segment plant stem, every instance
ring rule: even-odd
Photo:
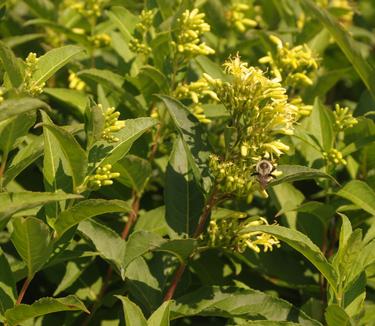
[[[205,225],[208,217],[212,210],[219,200],[216,196],[217,192],[216,186],[214,186],[201,215],[199,219],[198,224],[193,236],[194,238],[198,238],[204,230]],[[169,288],[168,289],[164,298],[164,301],[167,301],[173,298],[177,286],[181,279],[186,268],[186,263],[181,262],[179,266],[174,275],[173,279]]]
[[[8,153],[6,152],[7,153],[3,153],[3,155],[0,167],[0,192],[4,191],[3,190],[3,177],[5,170],[7,162],[8,157]]]
[[[26,277],[28,278],[26,278],[21,290],[17,299],[16,304],[20,304],[21,303],[26,292],[29,286],[32,279],[33,278]]]
[[[126,223],[121,235],[122,240],[126,240],[132,227],[138,216],[139,207],[140,203],[140,196],[135,192],[133,192],[132,209],[130,213],[129,214],[127,223]]]

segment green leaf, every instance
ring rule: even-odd
[[[68,104],[78,109],[79,113],[83,115],[85,111],[88,99],[88,96],[84,93],[80,91],[72,89],[58,88],[44,88],[43,93],[47,94],[55,98],[56,99]]]
[[[14,214],[18,212],[40,206],[50,202],[63,200],[70,199],[74,199],[81,198],[80,195],[60,193],[38,192],[6,192],[0,193],[0,231],[8,222],[10,217]]]
[[[23,218],[21,217],[14,218],[12,223],[13,227],[13,231],[11,235],[11,240],[17,251],[27,266],[28,270],[28,279],[31,280],[37,271],[38,272],[48,260],[53,248],[52,236],[49,227],[39,219],[32,217]]]
[[[373,189],[366,183],[362,181],[358,180],[353,180],[349,182],[335,194],[346,199],[352,202],[362,209],[366,211],[372,215],[375,215],[375,193]]]
[[[166,215],[166,220],[170,228],[180,236],[193,235],[197,226],[200,215],[204,205],[204,197],[192,174],[192,170],[181,136],[176,141],[167,167],[166,176],[165,193]]]
[[[42,56],[41,56],[36,64],[35,72],[33,74],[31,79],[32,83],[31,87],[34,86],[40,86],[51,77],[59,70],[69,62],[77,55],[83,52],[83,50],[81,47],[73,45],[69,45],[58,48],[52,49]]]
[[[147,322],[147,326],[169,326],[170,324],[170,307],[171,301],[166,301],[151,315]]]
[[[343,309],[339,306],[335,304],[328,306],[325,313],[325,318],[328,326],[339,326],[337,325],[344,326],[351,326],[352,324],[350,318],[346,313],[344,309]]]
[[[126,297],[118,295],[115,296],[122,301],[126,326],[148,326],[147,321],[144,316],[140,308]]]
[[[212,60],[205,56],[199,56],[194,59],[198,66],[201,68],[202,72],[206,73],[215,79],[227,80],[228,76],[224,73],[221,67],[221,66],[214,62]]]
[[[15,88],[17,88],[22,84],[23,80],[23,72],[22,72],[19,64],[16,57],[12,51],[12,50],[7,47],[1,40],[0,42],[0,60],[2,61],[4,69],[7,73],[8,77],[11,82],[12,86]],[[0,117],[0,121],[2,120]]]
[[[256,231],[264,232],[275,236],[280,240],[286,242],[290,246],[299,252],[307,258],[323,275],[335,291],[337,284],[337,276],[335,271],[331,264],[327,260],[324,255],[321,251],[309,238],[299,231],[280,226],[274,225],[270,225],[268,226],[254,226],[248,227],[240,231],[240,234]]]
[[[0,317],[4,315],[4,312],[8,309],[12,308],[16,302],[17,298],[17,293],[16,284],[10,267],[8,261],[0,247],[0,267],[1,265],[0,272]],[[0,320],[1,322],[1,317]]]
[[[188,160],[192,169],[193,174],[198,182],[202,182],[204,190],[208,192],[211,184],[208,171],[208,158],[209,154],[206,141],[203,136],[203,128],[194,115],[180,102],[171,97],[164,95],[157,95],[157,97],[161,99],[165,105],[179,134],[183,141],[183,145],[187,155]]]
[[[84,220],[92,217],[108,213],[121,212],[126,212],[130,211],[130,207],[126,202],[119,200],[90,199],[89,199],[80,202],[71,208],[66,210],[62,212],[54,222],[53,227],[56,232],[58,237],[60,237],[69,229]]]
[[[82,184],[86,175],[88,159],[86,153],[72,135],[67,131],[62,128],[55,125],[48,119],[46,119],[46,115],[43,115],[44,121],[43,125],[45,137],[45,144],[44,175],[47,182],[54,190],[63,188],[58,183],[57,176],[58,169],[61,169],[60,163],[63,165],[65,173],[72,177],[72,190],[75,191],[78,186]],[[56,153],[57,149],[61,152],[63,156],[57,156]]]
[[[25,3],[27,3],[31,11],[32,11],[38,16],[47,18],[51,18],[56,17],[56,13],[57,13],[56,9],[53,3],[49,0],[25,0]]]
[[[165,240],[160,236],[154,233],[145,231],[139,231],[133,233],[130,235],[126,245],[126,251],[123,265],[126,269],[132,261],[148,252],[153,251],[160,251],[169,253],[176,256],[181,262],[186,260],[197,247],[197,241],[194,239],[185,239]]]
[[[161,206],[159,207],[140,214],[138,218],[134,227],[134,232],[144,230],[142,231],[147,231],[155,233],[164,236],[169,234],[169,228],[166,222],[165,217],[165,206]]]
[[[53,298],[45,297],[35,302],[31,305],[21,304],[16,306],[5,313],[6,319],[10,326],[15,326],[23,322],[36,317],[56,312],[65,311],[83,311],[89,314],[89,312],[85,306],[76,296],[71,295],[64,298]]]
[[[83,79],[88,79],[107,87],[110,89],[116,88],[115,89],[120,91],[122,90],[122,86],[124,82],[124,78],[120,75],[109,70],[92,68],[90,69],[82,70],[77,73],[77,76]]]
[[[135,15],[125,8],[121,6],[115,6],[111,8],[111,10],[107,12],[107,14],[110,19],[116,26],[119,29],[127,43],[131,40],[133,32],[135,28],[135,25],[139,22],[139,18]]]
[[[12,99],[6,100],[0,104],[0,121],[11,118],[11,117],[20,115],[21,114],[33,110],[40,108],[49,109],[49,105],[46,103],[38,99],[25,97],[26,98]]]
[[[316,97],[314,104],[311,116],[306,120],[308,125],[307,130],[319,143],[323,150],[327,152],[333,147],[334,137],[334,133],[333,129],[334,123],[333,113],[324,106],[320,100]]]
[[[125,127],[118,132],[114,134],[119,140],[118,142],[109,144],[105,141],[100,141],[94,144],[89,154],[89,161],[94,162],[98,165],[109,164],[114,164],[123,158],[128,152],[135,141],[144,133],[153,126],[155,126],[156,120],[149,118],[139,118],[135,119],[131,119],[125,120]]]
[[[36,117],[35,112],[30,111],[18,115],[0,122],[0,148],[3,152],[3,155],[6,156],[13,148],[17,146],[17,139],[27,134],[30,128],[34,125]]]
[[[104,259],[112,263],[117,270],[123,279],[124,277],[124,270],[123,261],[125,254],[125,242],[116,232],[102,224],[94,220],[85,220],[79,223],[78,229],[82,234],[92,242],[100,256]]]
[[[276,321],[290,321],[299,323],[301,325],[321,325],[319,322],[315,321],[294,307],[289,303],[281,299],[271,296],[259,291],[234,287],[222,287],[214,286],[212,287],[203,287],[195,291],[176,299],[171,306],[171,319],[193,316],[215,316],[228,318],[233,317],[239,317],[253,319],[266,319]]]
[[[132,155],[127,155],[119,161],[114,165],[113,170],[120,173],[120,177],[115,180],[129,187],[133,190],[137,192],[138,195],[142,194],[146,185],[148,181],[151,176],[152,170],[151,164],[146,160],[136,156]]]
[[[271,181],[268,185],[272,186],[286,182],[292,182],[302,180],[312,179],[319,178],[327,178],[336,183],[337,185],[337,181],[330,175],[323,172],[319,170],[303,166],[297,165],[277,165],[277,170],[282,172],[281,176]]]
[[[342,223],[340,231],[339,244],[339,248],[344,248],[349,238],[352,233],[352,227],[349,219],[344,214],[338,213],[342,220]]]
[[[93,144],[101,139],[105,124],[105,118],[102,110],[103,109],[93,103],[88,103],[85,112],[85,121],[86,119],[85,127],[87,142],[87,149],[91,148]]]
[[[306,8],[306,13],[314,16],[326,27],[333,37],[347,58],[353,66],[364,83],[374,98],[375,98],[375,70],[363,57],[353,39],[340,23],[333,18],[325,9],[319,7],[310,0],[301,0],[302,4]]]

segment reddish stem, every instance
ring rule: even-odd
[[[20,304],[21,303],[26,292],[29,286],[32,279],[30,278],[26,278],[21,290],[17,299],[16,304]]]
[[[193,236],[194,238],[198,238],[204,230],[205,225],[208,217],[214,206],[218,203],[219,199],[216,196],[217,191],[214,185],[214,189],[209,197],[201,215],[199,219],[198,224]],[[179,283],[186,268],[186,264],[182,261],[176,271],[170,286],[167,291],[166,296],[165,294],[164,301],[172,299],[178,284]]]
[[[126,240],[132,227],[136,220],[138,216],[139,207],[140,203],[140,197],[134,192],[133,194],[132,209],[130,213],[129,214],[127,223],[126,223],[121,235],[122,240]]]

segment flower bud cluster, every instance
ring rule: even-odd
[[[353,21],[353,18],[355,10],[354,5],[354,1],[346,0],[316,0],[321,7],[329,8],[334,11],[335,11],[340,14],[339,20],[343,25],[347,26],[351,26]]]
[[[350,111],[348,107],[340,107],[340,105],[336,104],[335,109],[333,112],[335,119],[335,129],[338,131],[342,131],[345,129],[353,127],[354,125],[358,123],[358,120],[352,116],[352,112]]]
[[[333,148],[328,151],[330,152],[323,152],[323,156],[327,163],[328,164],[336,166],[341,164],[342,165],[346,165],[347,163],[347,162],[343,157],[342,153],[338,150],[334,148]]]
[[[69,87],[70,89],[74,89],[80,91],[81,91],[85,90],[87,86],[85,82],[78,77],[76,73],[70,70],[69,71],[69,78],[68,76],[69,83]]]
[[[253,166],[248,166],[241,161],[237,164],[230,160],[222,161],[220,159],[217,155],[211,154],[209,158],[209,166],[212,174],[217,182],[218,186],[217,186],[221,192],[234,194],[239,197],[244,197],[259,189],[259,187],[253,175],[254,170]]]
[[[193,102],[190,108],[192,112],[197,118],[200,122],[205,123],[209,123],[212,121],[206,117],[203,110],[201,101],[206,97],[208,97],[215,101],[219,101],[216,94],[210,88],[209,84],[206,79],[202,78],[194,82],[188,83],[179,83],[175,90],[173,94],[177,99],[189,99]]]
[[[3,98],[4,92],[4,90],[1,86],[0,88],[0,105],[4,100],[4,96]]]
[[[111,38],[109,34],[105,33],[101,33],[101,34],[94,35],[89,38],[89,39],[96,48],[99,48],[107,46],[111,44]]]
[[[153,10],[142,10],[140,17],[140,22],[136,24],[134,34],[129,43],[129,47],[133,52],[142,54],[147,55],[151,53],[151,47],[147,43],[147,33],[150,32],[156,12]]]
[[[104,11],[104,7],[107,2],[107,0],[65,0],[64,2],[65,6],[76,11],[86,18],[98,17],[102,16],[102,15]]]
[[[210,26],[204,21],[205,13],[199,13],[199,9],[193,9],[192,11],[188,10],[185,11],[180,18],[177,19],[176,37],[176,41],[171,43],[177,50],[177,52],[187,55],[193,56],[202,55],[208,55],[216,52],[202,41],[202,44],[200,39],[203,33],[210,31]]]
[[[120,139],[111,134],[120,130],[125,127],[125,121],[121,120],[119,121],[118,119],[120,115],[120,111],[116,111],[114,107],[110,107],[104,112],[105,122],[104,130],[102,132],[102,139],[106,140],[106,141],[111,143],[120,141],[118,140]],[[102,109],[101,105],[98,106]]]
[[[30,95],[35,96],[41,94],[45,85],[45,83],[43,83],[39,85],[35,84],[32,80],[33,75],[36,70],[36,65],[39,59],[38,59],[36,54],[32,52],[30,52],[27,57],[25,61],[26,65],[25,72],[24,87],[25,91],[29,93]]]
[[[305,44],[296,46],[291,48],[290,44],[288,43],[283,44],[281,40],[275,36],[271,35],[270,38],[272,42],[276,44],[277,48],[275,55],[268,51],[267,55],[259,60],[259,62],[270,66],[272,74],[277,78],[281,80],[284,86],[297,87],[310,85],[312,84],[311,75],[318,67],[317,59],[313,54],[310,48]]]
[[[269,225],[267,219],[260,217],[255,219],[253,218],[242,220],[238,218],[227,218],[215,220],[211,220],[208,228],[209,246],[214,247],[218,247],[235,251],[236,252],[243,253],[248,248],[258,253],[261,251],[261,246],[263,246],[263,252],[272,251],[274,246],[278,248],[280,244],[279,240],[274,236],[260,231],[255,231],[241,234],[240,231],[248,227],[263,225]]]
[[[89,177],[88,180],[87,187],[91,189],[98,189],[103,186],[106,186],[114,184],[113,183],[112,179],[118,178],[121,174],[117,172],[111,172],[112,168],[112,164],[107,164],[102,167],[98,167],[95,172],[95,174]]]
[[[236,3],[231,6],[229,10],[225,13],[225,18],[227,19],[228,23],[230,26],[234,26],[239,32],[245,32],[247,27],[253,27],[257,26],[257,22],[256,21],[249,18],[246,18],[246,13],[251,9],[249,5],[245,3],[239,2],[241,3]]]

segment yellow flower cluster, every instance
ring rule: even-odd
[[[345,129],[353,127],[354,125],[358,123],[358,120],[352,116],[352,114],[348,107],[340,107],[340,105],[336,104],[335,109],[333,112],[335,119],[335,126],[336,130],[341,131]]]
[[[4,100],[4,96],[3,98],[4,92],[4,91],[2,87],[0,87],[0,105]]]
[[[39,85],[35,84],[32,80],[32,77],[36,69],[36,65],[39,59],[38,59],[36,54],[32,52],[30,52],[27,57],[25,61],[26,65],[25,72],[24,86],[24,90],[31,95],[34,96],[41,94],[45,85],[44,81],[43,83]]]
[[[151,47],[148,46],[147,41],[147,34],[150,30],[156,13],[154,10],[142,10],[140,17],[140,22],[136,24],[134,34],[129,43],[129,47],[133,52],[142,54],[147,55],[151,52]]]
[[[246,18],[246,13],[251,9],[249,5],[245,3],[234,3],[230,8],[225,14],[225,16],[230,26],[234,26],[239,32],[245,32],[247,27],[253,27],[257,26],[257,22],[256,21],[249,18]]]
[[[69,71],[69,78],[68,76],[69,83],[69,87],[70,89],[74,89],[80,91],[81,91],[85,90],[87,86],[85,82],[78,77],[76,73],[70,70]]]
[[[346,0],[317,0],[318,4],[324,7],[329,8],[336,12],[340,14],[339,20],[342,24],[348,26],[352,25],[353,18],[355,10],[354,9],[354,1]]]
[[[269,160],[274,166],[278,157],[289,150],[289,147],[278,138],[281,135],[293,135],[294,125],[301,116],[299,108],[289,102],[285,90],[278,81],[267,78],[260,69],[253,67],[248,67],[247,63],[241,61],[238,55],[225,62],[225,71],[230,77],[229,82],[211,78],[208,74],[204,75],[218,97],[229,113],[231,118],[231,128],[235,129],[234,138],[226,153],[225,157],[221,158],[211,154],[210,165],[212,173],[219,182],[222,191],[232,193],[241,196],[251,195],[253,191],[258,190],[266,197],[265,191],[259,185],[254,175],[256,164],[264,158]]]
[[[88,185],[88,188],[94,189],[98,189],[103,186],[106,186],[114,184],[113,183],[112,179],[120,177],[120,173],[116,172],[111,172],[112,166],[111,164],[107,164],[102,167],[98,167],[95,172],[95,174],[89,177],[87,185]]]
[[[203,42],[201,42],[201,37],[203,33],[210,31],[210,26],[204,21],[205,13],[199,13],[199,9],[194,9],[191,11],[187,10],[183,13],[181,17],[177,19],[177,24],[176,33],[177,37],[176,42],[171,43],[176,47],[178,52],[184,54],[192,56],[201,55],[207,55],[215,53],[215,51]]]
[[[276,44],[277,47],[275,55],[268,51],[267,55],[259,60],[259,62],[270,66],[272,74],[277,78],[281,80],[284,86],[296,87],[310,85],[313,83],[311,79],[311,73],[318,68],[318,64],[317,59],[314,55],[311,50],[306,44],[293,47],[288,43],[283,44],[281,40],[275,36],[271,35],[270,38],[272,42]]]
[[[260,217],[254,218],[250,218],[243,221],[238,218],[228,218],[215,220],[211,220],[208,228],[209,244],[212,247],[219,247],[235,251],[241,253],[245,251],[248,248],[258,253],[261,251],[260,247],[263,246],[263,252],[272,251],[274,246],[278,248],[280,246],[280,242],[275,236],[259,231],[250,232],[242,234],[238,233],[243,229],[252,226],[269,225],[267,219]]]
[[[115,137],[115,136],[111,134],[120,130],[125,127],[125,121],[121,120],[119,121],[118,119],[120,115],[120,112],[116,111],[114,107],[109,107],[104,113],[105,120],[105,124],[104,129],[102,133],[102,139],[106,140],[106,141],[111,143],[120,141],[119,140],[119,138]],[[98,106],[103,110],[101,105]]]
[[[175,90],[173,94],[177,99],[189,99],[193,102],[190,108],[192,112],[197,118],[200,122],[205,123],[209,123],[212,121],[205,116],[204,111],[202,107],[201,100],[207,96],[216,101],[219,101],[216,94],[211,90],[209,85],[206,79],[202,78],[194,82],[188,83],[179,83]]]

